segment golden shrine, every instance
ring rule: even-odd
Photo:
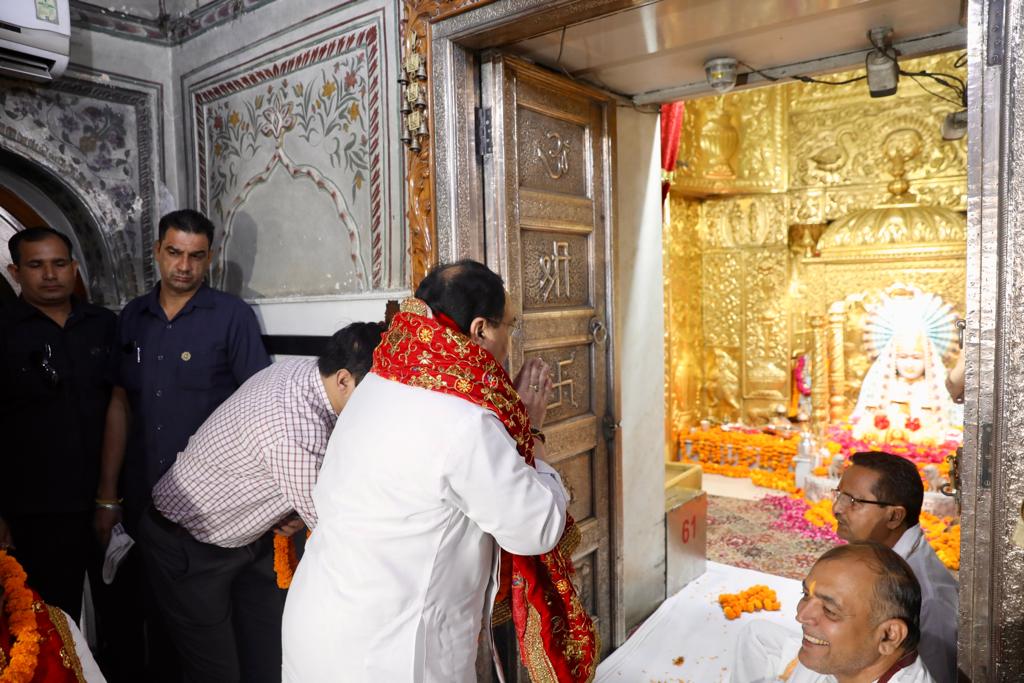
[[[914,460],[927,490],[921,521],[928,539],[949,569],[959,569],[959,524],[954,501],[938,493],[950,479],[950,458],[962,442],[962,413],[946,392],[945,379],[958,354],[956,320],[964,315],[966,292],[966,141],[942,139],[943,117],[960,107],[906,78],[895,96],[872,100],[860,81],[844,85],[795,82],[687,102],[676,167],[671,176],[663,236],[666,315],[667,474],[688,469],[750,479],[755,486],[785,491],[805,501],[805,517],[812,526],[836,529],[829,494],[842,470],[843,457],[859,450],[885,450]],[[904,69],[967,76],[958,53],[906,61]],[[823,78],[841,82],[863,74],[850,72]]]
[[[664,235],[667,348],[667,430],[673,442],[703,420],[763,425],[784,414],[808,413],[820,434],[828,425],[869,424],[879,416],[911,426],[912,436],[889,430],[874,437],[919,441],[922,434],[941,444],[958,419],[944,390],[945,369],[953,364],[957,352],[955,319],[964,315],[966,284],[966,141],[945,141],[940,133],[944,116],[958,108],[905,77],[896,96],[872,100],[860,81],[842,86],[794,82],[687,102],[676,169],[672,175]],[[967,75],[955,52],[908,61],[905,70]],[[905,313],[910,309],[927,339],[909,329]],[[838,82],[861,74],[851,72],[824,77]]]

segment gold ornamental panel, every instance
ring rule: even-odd
[[[752,247],[786,245],[788,237],[787,219],[789,212],[787,195],[759,196],[750,196],[710,199],[702,203],[703,219],[703,246],[708,249],[717,248]]]
[[[521,187],[559,192],[576,197],[587,197],[589,184],[588,165],[589,140],[585,126],[521,106],[517,118],[517,150],[519,181]]]
[[[744,359],[743,396],[748,399],[770,399],[776,402],[787,401],[789,390],[790,322],[786,295],[789,281],[788,250],[785,246],[747,253],[744,286],[745,300],[743,353]]]
[[[706,252],[703,257],[702,280],[703,284],[702,295],[703,302],[704,340],[708,347],[738,348],[741,346],[743,310],[742,305],[742,291],[743,253],[738,251]]]
[[[680,139],[679,153],[672,185],[673,191],[690,195],[736,194],[758,192],[781,192],[786,190],[787,180],[785,141],[786,119],[786,100],[784,91],[778,88],[764,88],[717,97],[699,99],[687,103]]]
[[[570,497],[569,506],[569,512],[578,523],[594,517],[593,483],[592,479],[593,465],[593,451],[590,450],[559,461],[558,469],[563,479]]]
[[[667,432],[670,444],[673,436],[699,421],[698,399],[703,378],[702,280],[702,252],[699,238],[700,224],[700,202],[673,194],[669,201],[663,233],[663,258],[665,273],[666,347],[666,376],[665,380]]]
[[[591,344],[581,344],[570,346],[535,350],[526,354],[528,358],[538,357],[544,360],[551,369],[553,387],[547,410],[546,422],[555,423],[592,412],[591,383]]]
[[[521,241],[523,272],[522,293],[524,311],[589,305],[591,299],[590,286],[590,236],[583,234],[531,229],[524,226],[521,231]]]

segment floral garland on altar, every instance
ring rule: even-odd
[[[794,474],[790,468],[800,440],[800,434],[781,432],[773,433],[746,427],[714,428],[679,434],[679,441],[687,449],[681,454],[683,461],[698,461],[705,473],[738,478],[749,478],[756,486],[781,491],[789,495],[767,495],[761,502],[776,509],[778,516],[772,523],[772,528],[799,534],[808,538],[838,543],[842,542],[835,532],[837,523],[832,513],[832,501],[826,498],[813,503],[796,487]],[[855,452],[881,450],[912,460],[917,467],[927,490],[929,485],[922,469],[933,464],[941,475],[949,477],[949,465],[945,459],[961,444],[952,440],[932,446],[905,442],[882,444],[853,438],[850,425],[833,425],[827,428],[825,446],[832,456],[842,454],[847,460]],[[960,559],[960,523],[950,517],[942,518],[922,510],[920,514],[920,524],[927,539],[941,561],[951,570],[958,571]],[[827,476],[828,466],[820,466],[813,471],[816,476]]]
[[[40,637],[33,605],[33,592],[26,587],[27,577],[17,560],[0,549],[0,583],[3,587],[3,610],[12,639],[13,645],[10,650],[7,666],[0,671],[0,683],[28,683],[34,677],[40,649],[39,643]]]

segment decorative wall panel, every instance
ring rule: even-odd
[[[791,83],[688,102],[671,194],[672,219],[665,232],[669,392],[668,421],[676,432],[702,417],[766,421],[780,404],[790,405],[792,356],[812,348],[811,318],[824,316],[832,303],[851,297],[869,298],[898,281],[938,295],[958,312],[964,311],[966,278],[962,217],[932,207],[962,211],[966,204],[966,148],[963,141],[944,142],[940,133],[942,119],[958,106],[929,94],[910,78],[902,79],[897,97],[870,99],[862,81],[843,86]],[[825,232],[829,224],[858,212],[894,202],[890,184],[903,193],[903,179],[922,208],[910,210],[906,235],[894,228],[884,241],[876,234],[891,229],[881,212],[834,225],[870,223],[876,233],[847,247],[818,250],[851,236]],[[854,315],[846,321],[845,390],[854,399],[863,379],[866,357],[860,352],[861,330]],[[958,53],[904,61],[904,69],[965,76]],[[694,242],[699,239],[700,278],[689,279]],[[686,383],[691,377],[700,377],[696,414]],[[699,297],[700,317],[683,313],[692,297]],[[824,77],[837,81],[861,75],[852,72]],[[683,282],[693,282],[700,293],[680,291]],[[913,204],[914,196],[900,196],[899,202]],[[683,338],[698,339],[695,350]],[[687,327],[697,317],[697,330]]]
[[[695,423],[699,418],[698,404],[700,388],[703,382],[702,297],[702,253],[699,236],[700,222],[700,202],[672,194],[669,201],[664,237],[664,266],[668,275],[665,280],[666,340],[666,368],[667,434],[676,434]]]
[[[781,88],[763,88],[717,97],[709,97],[688,102],[681,133],[679,154],[672,187],[674,191],[690,195],[731,194],[753,192],[785,192],[787,182],[786,133],[786,99]]]
[[[81,228],[79,237],[89,269],[90,291],[95,301],[110,305],[123,303],[146,289],[155,279],[151,253],[157,216],[156,185],[161,176],[161,134],[162,91],[159,84],[74,68],[66,76],[44,87],[0,78],[0,146],[39,167],[52,181],[55,193],[69,193],[89,214],[76,221],[74,202],[58,202]]]
[[[194,131],[196,195],[198,206],[221,228],[213,279],[219,286],[250,299],[286,298],[360,293],[403,286],[404,241],[399,220],[394,219],[387,182],[395,160],[387,120],[387,90],[391,85],[384,71],[383,41],[384,12],[380,10],[270,53],[257,55],[235,68],[205,76],[186,84]]]

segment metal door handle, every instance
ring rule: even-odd
[[[591,318],[589,328],[595,344],[603,345],[607,339],[607,327],[598,317]]]

